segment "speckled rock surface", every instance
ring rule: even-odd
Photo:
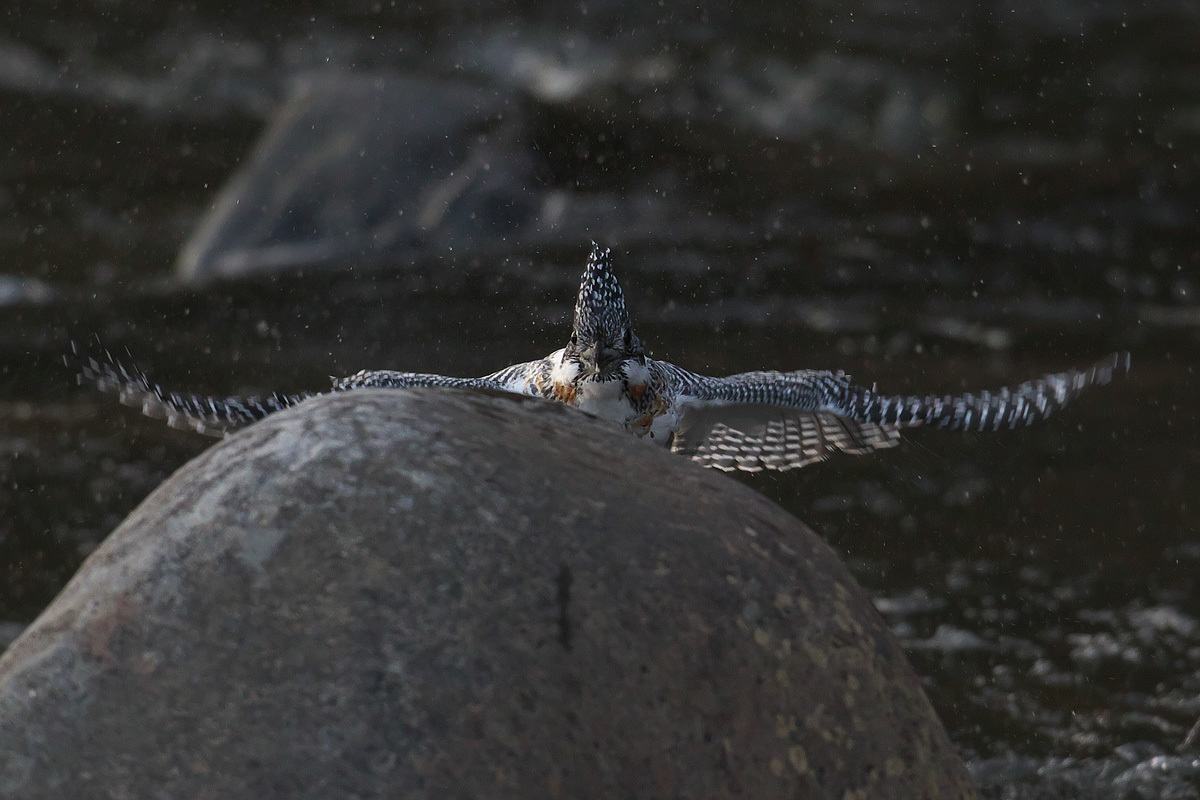
[[[606,428],[577,413],[537,401],[444,392],[369,391],[322,398],[278,415],[212,448],[169,479],[98,549],[51,607],[0,659],[0,798],[385,798],[973,798],[969,779],[884,623],[829,549],[795,519],[741,484]]]

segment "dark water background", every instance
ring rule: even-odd
[[[170,388],[216,393],[311,389],[366,366],[477,375],[561,347],[589,236],[613,245],[639,333],[654,355],[703,372],[833,367],[897,393],[1001,386],[1129,348],[1134,372],[1031,430],[987,436],[915,431],[901,449],[745,480],[810,524],[840,552],[902,639],[948,729],[990,797],[1200,797],[1197,753],[1175,751],[1200,713],[1200,380],[1200,12],[1192,2],[860,3],[761,4],[754,12],[674,5],[306,2],[286,12],[244,3],[138,4],[99,0],[11,6],[0,12],[0,632],[7,640],[42,609],[87,554],[150,490],[212,440],[174,431],[77,388],[58,360],[68,338],[98,334],[113,348],[128,348]],[[178,250],[284,98],[293,77],[315,70],[383,70],[501,87],[517,96],[526,124],[513,146],[532,161],[536,187],[604,210],[574,238],[420,254],[368,270],[354,265],[187,285],[172,273]]]

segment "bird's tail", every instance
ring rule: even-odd
[[[1013,387],[954,396],[882,396],[869,389],[850,386],[844,404],[846,414],[852,418],[886,426],[907,427],[926,425],[957,430],[983,431],[1015,428],[1044,419],[1061,408],[1091,386],[1109,383],[1115,375],[1128,373],[1130,366],[1130,355],[1126,352],[1114,354],[1086,368],[1046,375]]]
[[[71,342],[71,353],[64,356],[64,364],[76,370],[79,384],[93,386],[101,391],[117,394],[121,403],[139,409],[149,417],[166,420],[171,427],[188,430],[219,437],[232,430],[246,426],[275,412],[296,404],[314,395],[308,393],[287,395],[277,393],[261,397],[215,397],[167,392],[136,367],[124,363],[102,348],[97,355],[89,355],[76,342]]]

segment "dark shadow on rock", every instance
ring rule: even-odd
[[[55,602],[0,658],[0,797],[138,797],[839,798],[964,798],[976,793],[900,649],[866,596],[823,542],[780,508],[744,486],[561,407],[537,401],[450,392],[377,390],[325,396],[271,417],[192,460],[147,499],[95,552]]]

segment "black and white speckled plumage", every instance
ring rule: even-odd
[[[606,338],[621,337],[632,331],[632,327],[623,292],[612,269],[610,250],[594,243],[582,278],[576,302],[573,330],[573,337],[579,342],[596,342]]]
[[[77,344],[73,343],[65,362],[76,369],[80,384],[90,384],[102,391],[116,393],[123,404],[140,409],[146,416],[166,420],[171,427],[192,430],[208,435],[222,436],[226,431],[246,426],[275,412],[297,404],[315,395],[311,393],[288,395],[276,393],[267,396],[235,397],[216,397],[168,392],[148,378],[143,371],[123,363],[107,351],[88,356]]]
[[[1010,388],[957,395],[904,396],[886,395],[851,383],[845,373],[810,370],[791,372],[752,372],[721,378],[706,378],[663,364],[677,390],[681,406],[694,408],[691,414],[685,413],[672,447],[706,466],[747,471],[794,468],[825,459],[834,451],[859,454],[899,444],[901,428],[929,425],[954,430],[989,431],[1014,428],[1046,419],[1091,386],[1104,384],[1130,367],[1129,353],[1114,354],[1086,368],[1051,374]]]
[[[794,469],[826,458],[835,452],[861,454],[897,445],[900,428],[929,425],[957,430],[990,431],[1026,425],[1048,417],[1089,387],[1109,382],[1117,373],[1129,370],[1129,354],[1115,354],[1085,369],[1052,374],[1010,388],[957,395],[895,396],[852,384],[845,373],[816,370],[750,372],[719,378],[698,375],[666,362],[648,359],[633,330],[621,288],[613,272],[610,251],[593,244],[577,298],[572,333],[566,347],[544,358],[511,366],[480,378],[457,378],[431,374],[389,371],[364,371],[333,382],[332,392],[371,388],[444,388],[497,390],[536,396],[575,406],[713,468],[746,471]],[[97,359],[72,351],[80,382],[120,394],[121,401],[176,426],[219,435],[314,396],[305,394],[241,398],[216,398],[166,392],[142,373],[105,353]]]

